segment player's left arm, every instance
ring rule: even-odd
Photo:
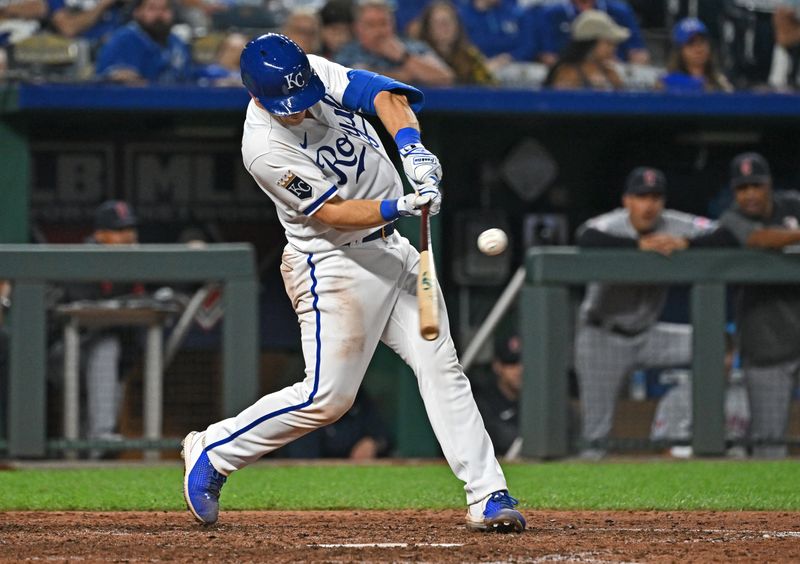
[[[411,193],[406,195],[399,199],[373,200],[362,199],[346,200],[338,196],[334,196],[328,200],[315,211],[314,218],[331,227],[345,231],[358,230],[381,226],[406,216],[420,216],[422,207],[429,204],[430,196]]]
[[[404,171],[413,188],[421,194],[428,194],[431,199],[430,211],[432,215],[438,213],[441,203],[441,195],[438,188],[442,178],[442,169],[437,157],[422,145],[419,124],[415,114],[423,107],[424,95],[418,89],[394,79],[367,70],[351,69],[310,54],[309,60],[326,85],[327,93],[348,110],[378,116],[384,126],[395,140],[403,162]]]
[[[375,94],[374,105],[377,114],[386,129],[394,138],[401,156],[405,174],[413,188],[421,195],[428,195],[431,199],[430,211],[432,215],[438,214],[441,204],[441,195],[439,187],[443,174],[441,165],[437,157],[422,145],[419,123],[407,97],[402,93],[383,90]]]

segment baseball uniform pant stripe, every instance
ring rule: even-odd
[[[378,344],[382,341],[399,355],[413,370],[432,428],[455,475],[463,482],[468,503],[474,503],[492,492],[506,488],[505,480],[471,393],[470,384],[458,362],[441,293],[441,331],[436,341],[426,341],[419,335],[416,287],[419,253],[396,231],[387,238],[313,254],[313,264],[305,254],[287,244],[280,268],[289,298],[299,318],[305,373],[303,380],[264,396],[237,415],[209,426],[206,433],[207,445],[239,435],[208,452],[209,459],[218,471],[229,474],[254,462],[263,456],[318,428],[336,421],[350,408]],[[315,379],[319,384],[312,404],[298,410],[315,387]],[[312,265],[318,283],[312,293],[310,276]],[[264,414],[275,412],[283,414],[265,421]]]
[[[206,447],[205,452],[231,441],[262,423],[274,417],[293,411],[305,408],[312,404],[315,396],[319,388],[319,380],[321,360],[321,340],[320,336],[321,328],[321,315],[318,306],[319,297],[316,291],[317,281],[315,274],[315,266],[313,262],[313,253],[307,257],[307,262],[310,267],[310,275],[312,282],[310,290],[313,297],[312,306],[314,310],[316,318],[316,343],[317,347],[315,367],[315,377],[313,389],[306,401],[300,404],[291,406],[272,412],[257,419],[248,425],[230,435],[226,438],[218,441]]]

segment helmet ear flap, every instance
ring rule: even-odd
[[[240,66],[243,83],[252,96],[256,98],[268,112],[278,115],[287,115],[300,112],[314,105],[324,96],[325,86],[311,67],[308,57],[296,43],[284,35],[269,33],[252,40],[245,47],[240,58]]]

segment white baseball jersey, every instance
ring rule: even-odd
[[[306,118],[301,124],[287,128],[251,100],[247,111],[242,144],[244,164],[263,191],[274,201],[279,218],[285,229],[288,242],[298,250],[309,253],[330,250],[351,241],[360,239],[374,229],[355,231],[340,231],[314,219],[313,215],[325,201],[337,194],[344,199],[377,199],[398,198],[403,195],[402,182],[373,127],[364,117],[345,108],[341,100],[349,83],[347,68],[310,54],[309,61],[326,87],[326,96],[308,110],[314,119]]]
[[[336,194],[345,199],[374,199],[397,198],[402,195],[402,182],[372,126],[362,116],[344,108],[341,100],[349,83],[347,68],[310,55],[311,64],[328,90],[324,98],[309,110],[313,117],[288,128],[252,103],[248,108],[242,147],[244,164],[276,206],[288,240],[282,258],[281,271],[288,296],[298,317],[306,368],[304,380],[264,397],[237,415],[209,426],[202,441],[215,469],[227,475],[312,430],[337,420],[350,408],[379,341],[385,343],[413,368],[429,419],[454,474],[463,481],[468,504],[476,503],[495,491],[506,489],[505,479],[471,393],[470,383],[460,366],[450,334],[443,296],[439,293],[441,327],[438,338],[429,342],[420,337],[416,288],[419,254],[399,232],[361,242],[375,228],[357,231],[339,231],[314,218],[314,213]]]

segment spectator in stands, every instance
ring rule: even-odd
[[[496,81],[487,66],[485,57],[479,51],[469,40],[462,25],[456,7],[448,0],[436,0],[425,9],[420,18],[420,39],[432,47],[438,56],[454,70],[456,77],[456,82],[463,84],[494,84]]]
[[[320,28],[320,20],[316,11],[308,8],[296,8],[290,12],[281,29],[282,33],[294,41],[308,54],[320,54],[322,50]]]
[[[330,60],[334,60],[342,47],[353,40],[352,26],[353,22],[353,0],[329,0],[319,11],[321,23],[321,54]]]
[[[81,337],[85,370],[87,405],[87,437],[91,439],[118,440],[117,427],[122,391],[121,381],[122,365],[130,354],[124,354],[122,343],[132,340],[131,329],[92,329]],[[138,243],[137,219],[129,205],[122,201],[106,201],[95,210],[94,232],[85,242],[90,245],[130,245]],[[72,284],[65,288],[63,302],[104,300],[132,296],[143,297],[146,291],[142,284],[126,284],[104,282]],[[94,458],[100,453],[93,453]]]
[[[800,5],[787,0],[783,0],[783,4],[777,7],[773,17],[776,48],[772,60],[772,65],[769,82],[771,86],[780,90],[796,90],[800,84]]]
[[[249,39],[245,35],[238,33],[229,33],[220,42],[215,55],[215,62],[195,69],[195,74],[200,85],[212,85],[222,87],[241,87],[240,55]]]
[[[504,0],[465,0],[459,3],[460,16],[469,38],[488,59],[487,63],[490,70],[496,72],[512,62],[533,62],[539,50],[537,27],[534,16],[538,12],[520,7],[517,3]]]
[[[351,68],[362,69],[377,72],[403,82],[422,85],[443,86],[451,85],[455,78],[454,72],[424,43],[398,37],[395,31],[392,9],[386,0],[363,0],[355,7],[354,18],[354,30],[356,39],[343,47],[336,58],[336,62]]]
[[[778,459],[787,455],[785,441],[792,395],[800,372],[800,288],[795,284],[790,285],[745,286],[740,289],[737,306],[737,320],[742,365],[749,398],[751,415],[750,438],[754,441],[753,456]],[[735,203],[721,216],[720,223],[731,232],[742,247],[762,249],[779,249],[800,243],[800,193],[793,191],[773,192],[771,171],[767,160],[758,153],[744,153],[735,157],[731,164],[730,182],[735,194]]]
[[[14,43],[33,35],[40,27],[40,22],[46,18],[48,11],[48,5],[46,0],[0,0],[0,51],[4,45]]]
[[[572,23],[572,40],[562,53],[558,62],[551,69],[545,82],[545,86],[557,89],[568,89],[619,90],[624,87],[623,81],[616,69],[614,52],[618,44],[629,37],[630,31],[616,24],[605,12],[590,10],[581,13]]]
[[[326,427],[316,430],[285,446],[281,455],[290,458],[336,458],[358,460],[368,460],[388,455],[390,443],[385,425],[373,401],[362,387],[357,394],[352,407],[336,422]]]
[[[104,43],[112,33],[125,23],[127,19],[127,9],[131,0],[48,0],[51,26],[59,33],[67,37],[78,37],[88,39],[94,48],[98,47]]]
[[[134,0],[133,21],[114,32],[99,54],[96,71],[98,75],[113,81],[133,85],[140,85],[149,83],[168,84],[187,82],[192,78],[192,61],[189,46],[171,31],[174,20],[174,14],[170,0]]]
[[[606,284],[594,283],[588,285],[580,310],[575,339],[575,368],[579,385],[582,421],[583,458],[596,459],[605,456],[608,436],[611,431],[617,396],[624,379],[637,369],[688,365],[691,352],[691,327],[683,324],[663,323],[658,321],[665,304],[668,290],[667,286]],[[718,228],[709,220],[665,208],[666,180],[662,172],[651,167],[638,167],[629,174],[622,199],[623,207],[589,220],[578,229],[576,239],[580,247],[608,247],[637,249],[666,256],[689,247],[731,244],[729,234]]]
[[[397,29],[400,34],[408,37],[419,38],[420,25],[422,13],[432,0],[402,0],[396,4],[395,14]]]
[[[554,65],[558,59],[559,55],[570,41],[571,24],[579,15],[588,10],[598,10],[606,13],[620,26],[627,29],[629,33],[627,38],[620,43],[617,54],[620,59],[634,64],[646,64],[649,60],[649,54],[646,48],[634,13],[626,3],[616,0],[564,0],[544,7],[541,18],[541,49],[540,60],[549,65]]]
[[[699,92],[708,91],[732,92],[734,88],[718,68],[713,57],[708,29],[703,22],[696,18],[685,18],[676,23],[672,32],[672,39],[673,47],[668,66],[668,73],[662,80],[662,87],[669,91]]]
[[[478,374],[472,379],[475,383],[475,400],[498,455],[506,459],[512,459],[518,457],[521,444],[519,437],[519,400],[523,383],[523,368],[521,360],[521,341],[517,335],[500,335],[495,338],[493,357],[490,374]]]
[[[333,61],[341,48],[353,40],[353,29],[352,31],[354,5],[353,0],[328,0],[320,9],[318,13],[320,20],[320,27],[321,55]]]
[[[775,39],[773,27],[773,16],[776,6],[784,0],[723,0],[722,10],[717,14],[722,32],[720,42],[724,70],[736,89],[754,88],[763,88],[768,84],[771,63],[774,55]]]

